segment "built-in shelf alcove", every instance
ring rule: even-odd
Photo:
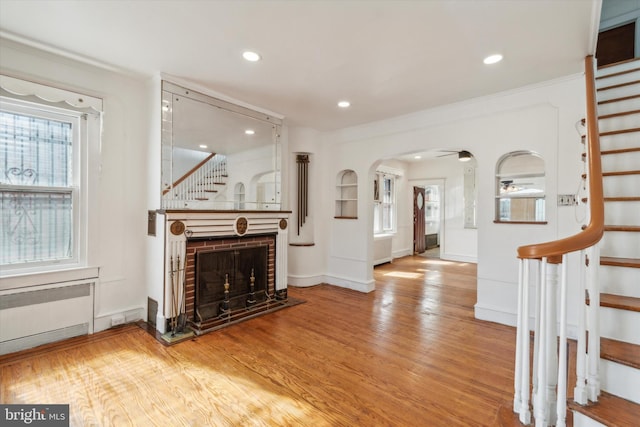
[[[357,174],[352,170],[344,170],[339,172],[336,178],[336,197],[335,218],[346,219],[357,219],[358,188]]]

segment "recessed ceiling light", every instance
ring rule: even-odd
[[[250,135],[254,135],[255,133],[255,131],[251,129],[247,129],[246,131],[245,129],[245,134]]]
[[[207,145],[199,145],[200,148],[206,149],[207,147]]]
[[[257,53],[250,51],[247,51],[243,52],[243,58],[248,61],[253,62],[259,61],[261,58],[261,56]]]
[[[349,101],[346,101],[342,100],[344,101],[339,101],[337,105],[341,108],[347,108],[351,105]]]
[[[421,159],[421,156],[420,155],[416,155],[415,157],[414,155],[414,159]]]
[[[500,62],[503,58],[504,57],[500,54],[495,54],[487,57],[483,60],[484,64],[489,65],[494,64]]]

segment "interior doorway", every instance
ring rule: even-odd
[[[439,258],[444,246],[444,179],[435,179],[426,181],[414,186],[413,208],[414,210],[414,254],[418,254],[432,258]],[[422,199],[422,208],[418,210],[420,203],[420,196]]]
[[[426,249],[425,212],[425,188],[413,186],[413,251],[414,255],[423,253]]]

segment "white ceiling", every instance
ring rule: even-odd
[[[0,0],[0,35],[144,75],[164,73],[186,79],[244,102],[282,114],[290,125],[311,127],[320,130],[333,130],[379,120],[581,72],[584,57],[592,52],[601,0],[504,0],[322,1],[306,0],[272,1],[140,0],[134,1]],[[261,53],[263,61],[249,64],[240,57],[246,48]],[[506,58],[496,66],[486,66],[481,62],[484,57],[498,51]],[[348,110],[337,109],[336,102],[346,98],[353,104]]]

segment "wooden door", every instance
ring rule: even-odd
[[[425,189],[420,187],[414,187],[413,201],[414,213],[414,254],[424,253],[426,249],[425,234]]]
[[[634,58],[635,44],[635,21],[628,24],[613,28],[599,33],[596,54],[597,61],[599,66],[615,63]]]

